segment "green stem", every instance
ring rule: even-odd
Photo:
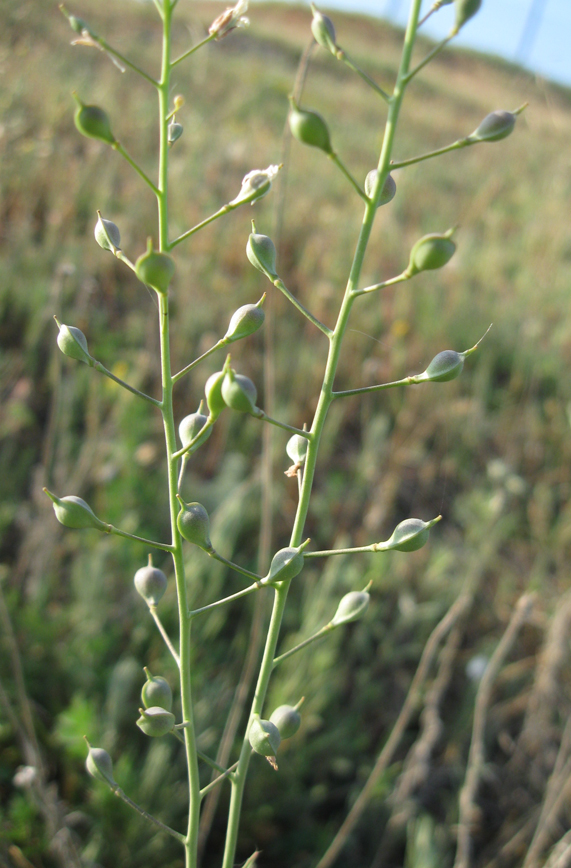
[[[142,816],[162,830],[184,844],[185,840],[184,836],[159,820],[144,810],[126,795],[120,787],[116,786],[117,787],[111,787],[115,795],[117,796]]]
[[[189,617],[192,618],[197,615],[202,613],[219,607],[244,597],[266,586],[262,581],[258,581],[253,584],[233,594],[202,607],[189,612]]]
[[[343,397],[347,397],[369,393],[372,393],[400,386],[405,386],[424,383],[428,380],[421,375],[409,376],[397,381],[349,390],[346,390],[333,392],[332,397],[335,399]]]
[[[347,65],[351,70],[355,72],[373,89],[388,103],[390,101],[390,97],[382,88],[378,86],[374,80],[349,58],[344,50],[340,49],[335,56]]]
[[[263,410],[257,408],[251,415],[260,420],[268,423],[294,434],[301,436],[308,440],[311,439],[311,435],[306,431],[279,421],[274,419],[266,414]]]
[[[332,331],[318,319],[298,301],[288,289],[280,278],[276,278],[272,282],[293,305],[311,322],[330,339]]]
[[[167,457],[169,502],[172,539],[172,552],[178,600],[181,704],[186,753],[189,794],[189,806],[187,830],[184,842],[185,852],[185,868],[196,868],[196,863],[200,802],[200,786],[191,681],[191,630],[181,536],[177,527],[177,517],[179,509],[177,498],[177,484],[176,433],[173,409],[173,383],[171,370],[170,349],[169,308],[168,295],[159,296],[159,314],[162,396],[162,411]],[[163,252],[169,250],[168,233],[168,126],[170,78],[172,5],[168,0],[163,0],[162,16],[163,22],[163,39],[161,77],[158,91],[160,132],[159,172],[157,194],[158,208],[159,250]]]
[[[156,79],[149,75],[123,55],[117,51],[102,37],[97,37],[95,40],[105,52],[115,57],[122,63],[140,75],[141,77],[154,86],[158,88],[159,84]]]
[[[372,285],[361,290],[354,291],[354,295],[355,297],[359,296],[383,289],[383,288],[409,280],[412,276],[405,271],[401,274],[378,284]]]
[[[233,209],[233,207],[228,204],[226,204],[212,215],[204,220],[200,223],[188,230],[171,242],[166,249],[171,249],[180,243],[193,235],[217,219]]]
[[[154,605],[149,605],[149,611],[167,647],[176,663],[178,668],[180,669],[180,658],[165,629]]]
[[[172,377],[173,384],[179,381],[182,377],[207,358],[217,350],[227,345],[230,341],[224,338],[222,338],[211,348],[185,367]]]
[[[154,548],[172,553],[174,547],[168,544],[164,544],[126,532],[112,525],[108,525],[108,533],[141,543]]]
[[[222,563],[245,576],[257,582],[261,582],[263,577],[259,576],[255,573],[244,568],[226,559],[213,549],[211,550],[206,550],[208,555],[214,559]]]
[[[358,194],[365,202],[368,202],[368,197],[364,191],[339,157],[337,153],[333,152],[328,155],[329,157],[345,176]]]
[[[433,59],[438,55],[451,39],[454,34],[448,36],[432,49],[420,63],[411,71],[407,74],[403,83],[407,84]]]
[[[200,794],[202,799],[212,789],[221,782],[230,776],[238,766],[238,762],[236,762],[228,769],[222,773],[207,785],[201,789]]]
[[[393,162],[391,164],[391,170],[401,168],[421,162],[425,160],[445,154],[471,145],[476,144],[476,140],[472,140],[469,138],[464,138],[441,148],[401,161]]]
[[[130,385],[115,375],[105,367],[102,363],[95,361],[93,369],[103,374],[116,383],[131,393],[136,395],[146,401],[159,408],[161,407],[161,402]]]
[[[118,140],[112,146],[114,150],[121,154],[124,158],[132,167],[141,178],[150,188],[158,198],[161,193],[157,187],[143,170],[131,157]]]
[[[193,450],[194,447],[203,436],[205,432],[213,426],[215,422],[215,418],[210,415],[207,421],[197,435],[184,447],[173,453],[171,457],[175,462],[186,455]],[[174,384],[174,378],[170,381]]]
[[[211,34],[181,55],[175,60],[171,62],[171,70],[177,65],[205,45],[211,41],[216,38],[216,34]]]
[[[312,636],[308,638],[273,660],[274,669],[277,665],[315,641],[323,637],[335,629],[335,625],[329,623],[323,627]]]
[[[366,208],[345,293],[334,330],[330,338],[329,352],[321,391],[312,426],[299,502],[291,538],[290,545],[296,547],[300,545],[308,512],[320,441],[330,405],[333,400],[333,386],[342,344],[355,298],[354,293],[359,282],[366,252],[382,190],[390,169],[390,162],[398,118],[406,86],[406,79],[414,45],[421,0],[412,0],[398,75],[389,107],[374,189]],[[261,713],[269,684],[284,611],[291,580],[283,583],[275,592],[274,604],[261,667],[237,770],[234,775],[228,821],[226,842],[222,868],[232,868],[235,857],[240,813],[250,756],[248,733],[253,717]]]

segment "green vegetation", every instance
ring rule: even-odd
[[[239,850],[241,861],[259,847],[261,867],[315,866],[358,795],[396,719],[427,637],[464,587],[467,595],[462,617],[433,667],[419,707],[338,864],[417,867],[451,863],[476,687],[465,673],[483,655],[490,657],[522,591],[538,591],[537,615],[523,630],[499,679],[488,721],[486,745],[490,771],[480,792],[473,864],[488,867],[521,828],[528,828],[497,865],[519,865],[531,839],[568,708],[568,597],[571,389],[569,380],[571,245],[569,221],[571,104],[568,92],[536,82],[516,69],[448,49],[409,88],[396,141],[395,160],[439,148],[474,131],[488,112],[530,103],[514,135],[499,145],[484,144],[395,172],[396,197],[379,212],[363,274],[363,287],[403,272],[416,239],[459,223],[456,252],[448,267],[359,299],[341,358],[337,388],[346,390],[420,373],[442,350],[472,347],[493,320],[494,327],[457,379],[336,401],[325,429],[307,531],[314,550],[366,546],[410,516],[444,516],[421,551],[309,561],[287,611],[279,653],[286,652],[334,616],[340,597],[373,582],[366,617],[285,663],[270,690],[271,709],[305,695],[301,730],[280,748],[278,776],[262,761],[251,764]],[[168,539],[162,431],[156,410],[58,352],[53,315],[85,332],[90,353],[116,375],[153,396],[159,393],[155,304],[126,269],[93,242],[97,210],[120,225],[125,250],[154,231],[155,199],[107,144],[78,137],[71,94],[108,109],[112,131],[150,173],[156,151],[153,92],[132,74],[122,75],[103,52],[69,45],[70,29],[56,8],[36,0],[5,0],[1,50],[0,371],[2,384],[0,502],[2,588],[14,628],[47,774],[67,807],[52,806],[12,783],[18,766],[30,763],[26,739],[3,713],[0,734],[0,852],[9,865],[18,865],[17,846],[34,867],[67,864],[52,839],[64,814],[85,864],[181,866],[180,848],[85,775],[85,736],[111,753],[120,785],[164,823],[182,829],[186,806],[181,746],[148,739],[134,726],[146,667],[176,684],[174,666],[131,580],[147,556],[138,543],[57,527],[42,488],[84,497],[97,515],[133,534]],[[255,5],[249,31],[209,46],[175,71],[175,93],[193,94],[177,114],[185,134],[171,149],[173,238],[237,195],[245,171],[283,161],[287,184],[255,207],[259,232],[275,226],[280,277],[323,323],[333,325],[363,210],[352,189],[323,153],[290,142],[281,157],[287,98],[310,29],[308,11]],[[177,249],[173,354],[181,367],[226,334],[230,312],[267,292],[265,329],[232,347],[232,365],[257,383],[265,412],[300,428],[312,418],[327,343],[248,262],[244,250],[252,212],[242,207]],[[204,504],[211,518],[210,538],[223,556],[265,576],[270,563],[258,563],[262,425],[250,417],[225,413],[188,473],[181,495]],[[199,749],[215,755],[249,644],[250,625],[259,594],[196,620],[194,672]],[[320,49],[313,55],[302,102],[327,118],[333,144],[360,184],[373,167],[386,107],[352,72]],[[84,0],[76,11],[137,63],[150,69],[160,26],[153,6]],[[402,35],[371,21],[336,15],[337,34],[350,57],[385,87],[394,79]],[[286,545],[297,501],[297,480],[285,477],[287,432],[274,432],[273,551]],[[192,609],[244,587],[201,551],[186,556]],[[182,381],[175,394],[177,420],[197,410],[205,375],[223,365],[223,350]],[[197,42],[220,7],[215,3],[180,3],[177,12]],[[264,330],[276,335],[275,392],[262,388]],[[220,865],[225,810],[215,817],[203,866]],[[0,672],[12,673],[9,624],[1,607]],[[431,711],[444,727],[423,765],[412,746],[427,743]],[[176,607],[172,581],[160,606],[165,627],[176,635]],[[18,708],[17,678],[1,676],[2,687]],[[155,565],[171,575],[168,557],[157,552]]]

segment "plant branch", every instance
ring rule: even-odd
[[[110,786],[115,795],[121,799],[143,817],[152,823],[164,832],[170,835],[183,844],[185,843],[185,837],[147,812],[127,796],[121,788],[110,784]]]
[[[363,289],[354,291],[353,295],[356,297],[376,291],[384,288],[393,285],[409,280],[412,277],[405,271],[399,275],[378,284],[372,285]]]
[[[158,197],[160,192],[157,187],[144,171],[131,157],[118,140],[112,146],[114,150],[121,154],[124,158],[153,192]]]
[[[149,611],[167,647],[176,663],[178,668],[180,669],[180,658],[163,625],[158,614],[156,606],[152,605],[149,605]]]
[[[350,390],[337,391],[332,394],[334,399],[351,396],[377,392],[401,386],[417,385],[427,381],[420,375],[412,375],[396,381],[366,387],[362,387]]]
[[[214,221],[225,214],[233,210],[233,206],[226,204],[215,213],[190,229],[186,231],[171,242],[169,244],[167,249],[170,250]]]
[[[426,55],[426,56],[413,70],[409,72],[405,78],[404,83],[407,84],[429,63],[437,56],[448,43],[452,39],[452,35],[448,35]]]
[[[335,56],[349,67],[353,71],[357,73],[377,94],[381,96],[384,101],[388,103],[390,100],[390,96],[365,72],[353,61],[351,60],[343,49],[339,49],[336,53]]]
[[[177,374],[173,375],[172,379],[173,385],[177,382],[186,374],[207,358],[217,350],[227,345],[230,341],[226,338],[222,338],[212,347],[178,372]]]
[[[340,170],[350,183],[359,196],[366,202],[368,202],[368,197],[364,191],[339,157],[337,153],[333,152],[328,155],[333,162]]]
[[[117,58],[122,63],[137,73],[150,84],[157,88],[159,87],[159,82],[111,46],[104,38],[98,36],[96,37],[92,37],[97,44],[107,53]]]
[[[129,533],[109,524],[106,531],[108,533],[141,543],[148,546],[164,551],[172,553],[174,549],[172,545],[161,543]]]
[[[177,65],[183,61],[204,46],[216,38],[216,34],[209,34],[209,35],[201,41],[178,57],[178,58],[171,62],[171,70]]]
[[[215,419],[211,416],[210,416],[200,431],[186,446],[173,453],[171,457],[173,461],[177,461],[181,458],[189,453],[202,437],[206,431],[214,425]]]
[[[418,163],[438,156],[476,144],[477,140],[468,137],[458,140],[450,144],[429,152],[401,161],[395,161],[391,163],[391,169],[398,169]]]
[[[311,435],[305,430],[278,421],[267,415],[264,411],[259,408],[256,408],[251,415],[260,420],[266,422],[289,432],[303,437],[308,440],[311,440]]]
[[[130,385],[107,369],[102,363],[95,361],[93,368],[107,377],[128,391],[156,407],[161,408],[161,402]]]
[[[233,594],[197,609],[189,611],[189,617],[191,618],[206,611],[208,611],[234,601],[250,594],[268,585],[264,581],[259,581]]]
[[[311,322],[330,339],[332,338],[333,332],[319,320],[300,302],[298,300],[286,287],[281,279],[277,278],[273,283],[292,304]]]
[[[273,668],[294,654],[311,644],[315,641],[327,635],[335,629],[336,625],[328,623],[313,635],[274,659],[273,662]]]
[[[208,555],[214,559],[224,564],[232,569],[253,580],[258,583],[262,582],[263,577],[259,576],[255,573],[234,563],[220,555],[216,550],[212,549],[210,550],[206,550]]]
[[[228,769],[222,773],[207,785],[201,789],[200,794],[201,798],[202,798],[217,785],[221,782],[226,779],[233,774],[238,765],[238,760]]]

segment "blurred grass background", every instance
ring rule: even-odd
[[[537,591],[538,605],[499,681],[488,726],[486,777],[480,796],[474,864],[486,867],[526,822],[529,828],[500,864],[519,864],[529,842],[570,704],[567,630],[553,635],[553,613],[569,620],[571,359],[570,93],[495,60],[447,49],[410,88],[401,117],[395,160],[440,146],[470,133],[490,110],[530,104],[510,138],[396,172],[397,198],[380,211],[363,273],[363,285],[391,277],[405,267],[411,245],[420,235],[459,224],[457,253],[448,267],[357,303],[339,369],[339,388],[351,388],[417,373],[442,349],[471,347],[492,321],[493,328],[459,380],[337,402],[329,416],[307,531],[319,549],[386,539],[403,518],[444,516],[426,548],[412,555],[360,556],[309,567],[292,591],[281,648],[290,647],[330,618],[341,595],[374,580],[368,617],[284,665],[273,682],[268,708],[306,696],[302,731],[284,747],[278,776],[262,761],[252,763],[238,856],[262,849],[260,867],[314,866],[361,788],[398,713],[427,636],[470,577],[478,591],[463,626],[441,712],[443,730],[423,776],[403,805],[388,797],[422,728],[417,717],[339,862],[360,867],[451,865],[458,798],[467,752],[476,684],[465,672],[471,660],[489,657],[522,591]],[[134,725],[145,665],[175,682],[172,664],[131,580],[147,556],[138,545],[57,526],[41,487],[85,497],[100,516],[130,531],[165,539],[168,533],[161,424],[157,413],[57,351],[52,315],[85,331],[92,354],[134,385],[159,394],[155,304],[129,271],[92,241],[96,208],[120,226],[124,250],[133,260],[156,231],[155,201],[128,166],[103,145],[78,137],[70,91],[109,110],[115,135],[152,175],[156,153],[155,96],[132,72],[121,75],[102,52],[68,45],[73,35],[56,6],[35,0],[4,0],[1,45],[0,208],[0,475],[1,577],[48,772],[85,866],[182,866],[179,849],[85,775],[83,735],[111,751],[123,789],[164,821],[180,827],[185,813],[184,761],[176,743],[149,742]],[[172,236],[183,231],[236,195],[245,172],[280,161],[288,95],[310,30],[307,9],[255,5],[250,28],[210,46],[177,68],[173,93],[184,94],[183,137],[172,150]],[[278,269],[287,286],[326,323],[333,324],[363,211],[352,190],[321,153],[292,144],[286,167]],[[173,353],[178,368],[208,348],[225,330],[232,311],[271,289],[243,254],[253,214],[259,231],[272,234],[276,219],[276,190],[260,204],[231,213],[176,250]],[[213,514],[213,543],[226,556],[255,569],[260,515],[260,423],[226,413],[188,472],[184,491]],[[360,181],[376,163],[385,109],[373,92],[322,51],[314,52],[302,102],[327,117],[336,149]],[[200,745],[215,753],[247,648],[254,601],[249,599],[198,621],[194,664]],[[276,417],[298,426],[311,420],[325,357],[325,340],[280,297],[269,294],[276,339]],[[9,865],[57,866],[42,814],[27,791],[13,785],[14,773],[25,760],[12,723],[4,716],[0,729],[0,857]],[[159,22],[153,4],[84,0],[70,9],[151,73],[158,70]],[[378,22],[335,14],[339,42],[385,87],[393,81],[402,35]],[[286,478],[285,432],[274,436],[274,550],[287,543],[296,501],[296,482]],[[201,554],[188,553],[191,601],[203,604],[242,586],[239,579]],[[180,2],[176,43],[180,52],[203,35],[221,5]],[[222,363],[216,356],[183,380],[175,393],[179,418],[197,409],[206,377]],[[232,347],[235,366],[258,384],[264,407],[262,339],[259,334]],[[203,865],[219,865],[228,792],[224,791]],[[538,664],[556,643],[547,665],[551,688],[537,724]],[[6,694],[17,704],[5,627],[0,660]],[[175,589],[170,587],[161,609],[167,628],[176,633]]]

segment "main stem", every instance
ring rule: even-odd
[[[185,868],[196,868],[200,797],[200,788],[191,685],[191,634],[181,537],[176,522],[178,512],[177,491],[177,460],[173,456],[177,449],[173,408],[173,379],[171,369],[169,327],[169,309],[168,296],[160,294],[159,300],[161,369],[162,383],[162,412],[167,454],[170,519],[172,532],[173,558],[178,600],[180,644],[179,648],[181,700],[187,763],[189,792],[189,808],[187,832],[184,844],[185,850]],[[163,7],[163,44],[161,77],[159,85],[160,147],[158,190],[157,197],[158,207],[159,251],[168,252],[168,135],[169,93],[171,65],[171,36],[172,8],[169,0],[165,0]]]
[[[390,169],[390,162],[398,118],[404,94],[419,18],[421,0],[412,0],[397,80],[390,101],[375,185],[370,202],[366,205],[362,224],[344,296],[334,330],[330,337],[329,351],[319,399],[311,429],[299,502],[290,542],[290,546],[299,546],[302,540],[309,507],[320,441],[330,406],[333,400],[333,387],[343,340],[346,331],[377,209],[379,198]],[[253,716],[261,715],[268,688],[291,579],[276,589],[272,614],[249,720],[236,772],[233,779],[224,856],[222,868],[233,868],[238,836],[239,821],[246,778],[251,752],[248,735]]]

